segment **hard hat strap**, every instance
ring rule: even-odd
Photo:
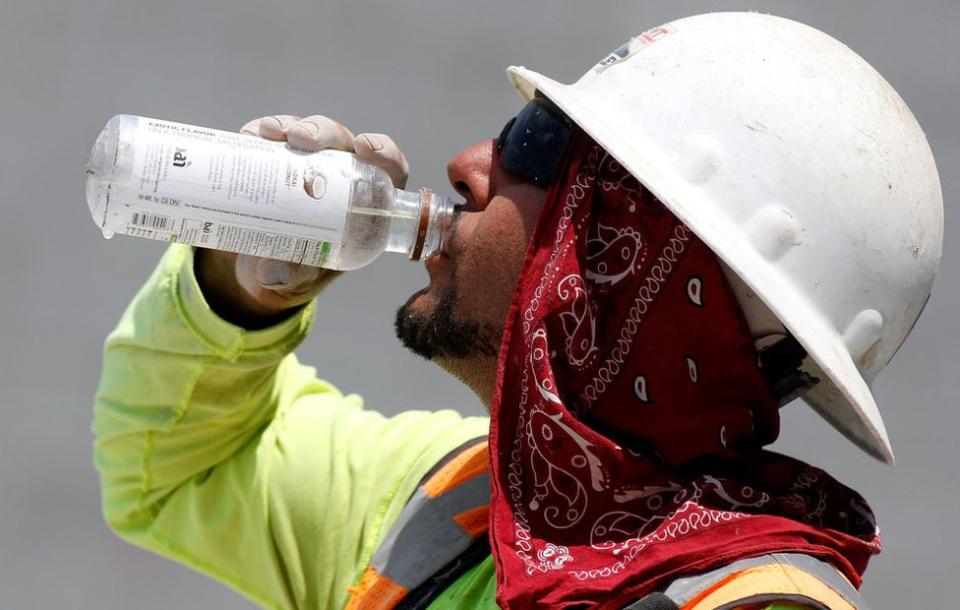
[[[772,392],[778,400],[780,406],[787,404],[816,385],[820,380],[806,372],[802,369],[807,352],[792,335],[788,334],[781,339],[759,350],[758,354],[759,366]]]

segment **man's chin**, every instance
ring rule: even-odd
[[[481,356],[496,356],[499,348],[499,331],[480,322],[459,320],[455,316],[456,288],[452,284],[439,298],[427,287],[413,293],[397,311],[395,326],[397,337],[406,348],[425,359],[463,359]]]

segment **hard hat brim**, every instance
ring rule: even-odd
[[[870,456],[892,465],[894,457],[888,436],[871,390],[851,357],[842,337],[800,291],[783,279],[764,258],[753,249],[744,245],[741,234],[726,218],[711,212],[714,208],[700,202],[704,195],[674,172],[661,170],[671,165],[667,159],[660,159],[657,147],[633,137],[629,140],[619,135],[617,127],[605,120],[602,105],[596,98],[587,98],[573,86],[565,85],[524,67],[511,66],[507,71],[512,84],[524,99],[529,101],[537,90],[551,100],[645,186],[674,214],[683,222],[735,273],[753,290],[807,351],[816,365],[811,373],[821,381],[803,396],[803,400],[840,432]]]

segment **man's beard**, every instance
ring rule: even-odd
[[[461,359],[476,356],[494,356],[498,354],[502,330],[484,322],[455,320],[454,311],[456,300],[456,285],[452,283],[434,311],[428,314],[417,314],[409,310],[410,304],[420,293],[414,295],[398,309],[395,323],[396,333],[402,344],[417,355],[429,360],[436,357]]]

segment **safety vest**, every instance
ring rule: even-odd
[[[347,610],[404,610],[425,607],[465,572],[488,556],[489,477],[486,439],[477,439],[464,445],[426,476],[382,541],[359,583],[350,590]],[[819,610],[867,610],[858,592],[842,574],[830,564],[807,555],[788,553],[777,553],[741,560],[704,573],[675,580],[664,590],[627,605],[623,610],[737,610],[741,608],[763,608],[772,603],[785,602]]]

